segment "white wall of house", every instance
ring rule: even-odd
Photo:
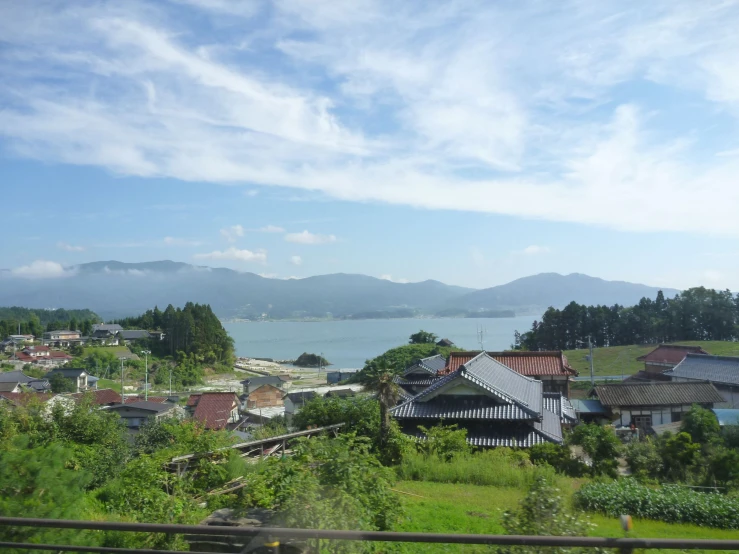
[[[614,421],[614,425],[628,427],[633,421],[636,426],[643,426],[641,422],[648,421],[647,426],[659,425],[681,421],[683,414],[687,412],[691,409],[692,405],[678,405],[680,406],[642,407],[633,407],[625,408],[618,414],[618,418]]]

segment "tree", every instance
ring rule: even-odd
[[[51,386],[52,392],[59,394],[60,393],[65,393],[76,392],[76,387],[75,382],[71,379],[65,377],[60,373],[55,373],[49,380]]]
[[[595,475],[607,475],[613,477],[617,477],[617,458],[620,454],[621,444],[613,429],[595,424],[583,424],[577,426],[572,434],[570,439],[572,443],[581,446],[586,454],[590,457],[593,463],[591,471]]]
[[[377,376],[376,380],[368,386],[369,390],[374,391],[380,406],[380,450],[383,451],[389,442],[391,424],[390,419],[390,409],[396,405],[399,395],[399,388],[393,381],[393,375],[388,368],[384,368],[385,370]]]
[[[690,434],[683,432],[673,435],[667,431],[662,437],[662,441],[660,445],[660,453],[664,466],[664,474],[666,478],[676,482],[685,482],[689,480],[690,475],[698,469],[697,464],[699,463],[701,446],[693,442]]]
[[[420,331],[411,335],[409,339],[409,344],[433,344],[437,342],[438,336],[432,333],[421,330]]]
[[[715,441],[719,438],[720,428],[716,415],[710,410],[705,409],[697,405],[693,405],[683,418],[681,426],[681,431],[688,433],[694,442],[703,444],[707,444]]]

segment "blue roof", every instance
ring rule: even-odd
[[[739,409],[712,409],[717,418],[720,426],[731,425],[739,425]]]
[[[596,399],[572,399],[571,403],[577,413],[581,413],[600,414],[606,413],[606,410],[600,401]]]

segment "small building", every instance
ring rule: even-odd
[[[412,436],[424,438],[419,426],[429,427],[440,423],[455,424],[468,431],[467,440],[471,445],[481,447],[493,447],[502,446],[523,448],[549,442],[563,444],[561,415],[546,409],[542,382],[522,375],[486,354],[481,352],[409,400],[391,409],[391,413],[398,421],[403,432]]]
[[[707,382],[654,382],[644,383],[596,385],[591,392],[591,396],[597,398],[606,409],[608,418],[617,427],[628,427],[633,423],[637,428],[646,429],[654,426],[681,421],[684,415],[695,404],[708,409],[713,409],[716,404],[722,403],[724,399],[715,387]]]
[[[359,369],[339,369],[337,370],[327,371],[326,374],[327,384],[336,384],[347,380],[352,377],[361,370]]]
[[[118,414],[125,423],[130,432],[137,432],[143,424],[150,420],[160,420],[165,418],[174,417],[181,418],[183,414],[182,409],[173,404],[142,401],[134,403],[113,405],[107,408],[107,409]]]
[[[286,394],[283,398],[285,409],[285,416],[288,422],[290,422],[293,416],[308,402],[319,396],[315,391],[298,391]]]
[[[345,388],[332,389],[325,394],[325,397],[331,398],[332,397],[341,398],[345,398],[354,397],[357,393],[352,389],[347,387]]]
[[[608,409],[606,409],[598,399],[573,399],[571,402],[579,421],[585,423],[610,423],[610,419],[608,417]]]
[[[454,346],[454,344],[451,340],[447,338],[443,338],[436,343],[437,346],[442,347],[450,347]]]
[[[151,338],[158,341],[162,341],[166,335],[166,333],[162,331],[151,331],[149,332],[150,338]]]
[[[123,328],[118,324],[106,324],[102,323],[98,324],[92,324],[92,334],[99,331],[108,332],[114,335],[123,330]]]
[[[21,383],[17,382],[9,382],[0,382],[0,393],[19,393],[23,391]]]
[[[27,376],[20,370],[13,370],[15,371],[4,372],[0,373],[0,385],[7,383],[20,383],[22,391],[36,392],[38,393],[49,392],[51,389],[49,382],[47,378],[36,378]]]
[[[33,343],[35,339],[35,336],[31,334],[11,334],[13,335],[8,335],[7,339],[10,339],[19,343]]]
[[[81,341],[81,335],[79,331],[65,330],[57,330],[43,333],[42,343],[47,346],[49,345],[57,347],[68,347],[72,344]]]
[[[284,393],[283,389],[272,384],[266,383],[252,390],[249,394],[245,396],[245,402],[247,409],[251,409],[283,406],[283,399]]]
[[[443,378],[446,361],[441,355],[433,356],[416,360],[401,374],[393,377],[393,382],[410,395],[416,395],[439,379]]]
[[[193,395],[189,398],[187,403],[188,411],[191,411],[193,419],[203,424],[206,429],[215,430],[221,430],[233,427],[240,421],[240,412],[242,404],[235,392],[205,392],[199,394]]]
[[[276,388],[283,389],[288,379],[286,376],[276,375],[265,375],[267,376],[250,377],[240,382],[243,386],[243,394],[247,395],[264,385],[271,385]]]
[[[666,344],[661,344],[645,355],[638,357],[636,361],[643,361],[645,366],[644,370],[646,378],[650,378],[650,375],[658,375],[674,367],[678,364],[689,354],[709,355],[709,353],[704,350],[699,346],[693,346]]]
[[[122,330],[117,333],[117,335],[119,342],[123,342],[123,344],[129,345],[137,342],[148,341],[151,337],[150,333],[145,330]]]
[[[46,378],[51,382],[52,378],[57,374],[61,375],[65,378],[72,380],[74,382],[76,389],[74,392],[81,392],[87,390],[88,386],[87,379],[88,375],[85,369],[69,368],[70,369],[62,368],[56,368],[46,374]]]
[[[51,353],[51,349],[47,346],[26,346],[22,351],[23,353],[32,358],[50,357]]]
[[[570,366],[567,357],[560,351],[539,351],[535,352],[523,351],[508,351],[504,352],[487,352],[487,355],[520,374],[543,382],[544,392],[558,392],[569,398],[571,380],[579,374],[575,369]],[[451,373],[468,361],[479,355],[479,351],[471,352],[451,352],[443,373]]]
[[[739,408],[739,357],[718,356],[703,354],[688,353],[683,360],[673,368],[664,372],[664,376],[674,382],[685,382],[708,381],[714,385],[725,401],[715,406],[718,408]]]

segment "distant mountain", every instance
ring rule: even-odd
[[[321,317],[394,317],[418,314],[463,314],[467,312],[512,310],[517,313],[541,313],[550,305],[561,307],[573,299],[581,303],[634,304],[644,295],[654,297],[658,289],[629,283],[611,282],[582,275],[544,274],[520,279],[505,285],[482,290],[453,286],[431,280],[415,283],[397,283],[363,275],[335,274],[288,280],[273,279],[223,268],[210,268],[170,261],[132,263],[101,261],[71,267],[69,276],[55,279],[22,279],[13,277],[12,273],[0,271],[0,306],[24,306],[38,308],[89,308],[107,319],[137,314],[156,305],[163,309],[169,304],[181,306],[188,301],[210,304],[217,315],[226,318],[257,318],[264,314],[273,319]],[[677,291],[668,288],[664,294],[674,295]]]
[[[453,303],[456,307],[469,310],[492,309],[498,310],[513,309],[518,314],[530,313],[535,314],[543,313],[548,307],[562,308],[572,301],[587,305],[612,305],[617,304],[627,306],[637,304],[642,297],[655,298],[658,291],[662,290],[666,297],[672,297],[680,291],[676,289],[654,287],[620,281],[608,281],[598,278],[576,273],[565,275],[554,273],[544,273],[522,278],[500,286],[474,291],[455,299]]]

